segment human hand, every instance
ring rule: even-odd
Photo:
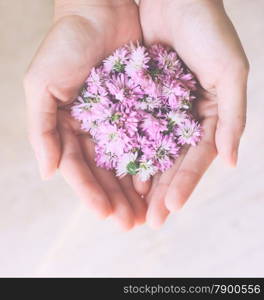
[[[231,166],[236,166],[239,143],[245,124],[246,114],[246,91],[248,71],[248,62],[236,32],[232,24],[226,14],[221,0],[179,0],[175,1],[167,0],[140,0],[140,16],[144,40],[146,44],[160,42],[172,46],[190,69],[197,77],[201,86],[201,98],[197,102],[195,107],[203,128],[203,137],[197,147],[192,147],[184,151],[171,169],[154,177],[148,198],[149,206],[147,214],[147,222],[153,227],[159,227],[165,220],[169,212],[177,211],[186,201],[206,170],[218,153]]]
[[[55,171],[59,167],[64,177],[80,198],[84,199],[88,204],[99,216],[104,217],[112,214],[125,229],[130,229],[133,225],[142,223],[145,218],[146,204],[134,189],[131,177],[118,180],[111,172],[95,167],[93,156],[93,146],[89,138],[78,130],[79,126],[73,121],[65,107],[75,99],[91,68],[113,52],[117,48],[131,41],[141,40],[141,32],[138,14],[138,8],[132,0],[89,0],[64,1],[56,1],[55,8],[55,17],[54,24],[41,45],[26,75],[24,84],[27,102],[29,137],[37,158],[42,178],[49,178]]]

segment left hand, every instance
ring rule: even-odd
[[[203,137],[197,147],[191,147],[181,154],[172,168],[161,174],[154,176],[151,189],[148,198],[149,206],[147,214],[147,221],[151,227],[159,227],[165,220],[168,214],[177,210],[186,202],[204,173],[218,153],[231,166],[236,166],[240,138],[245,127],[246,111],[246,91],[248,71],[248,62],[235,29],[226,14],[221,0],[179,0],[175,1],[163,0],[140,0],[140,16],[144,39],[146,45],[158,42],[172,46],[190,69],[197,77],[201,86],[201,97],[196,104],[197,113],[203,128]]]

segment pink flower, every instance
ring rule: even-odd
[[[163,96],[168,102],[169,107],[174,110],[180,108],[181,100],[181,99],[189,96],[189,90],[187,90],[182,86],[180,82],[174,81],[173,80],[171,81],[167,79],[163,86]]]
[[[181,145],[188,144],[195,146],[200,139],[201,135],[201,129],[199,124],[195,121],[188,119],[187,119],[183,122],[185,123],[180,124],[176,131],[176,133],[178,136],[178,141]]]
[[[191,104],[196,99],[193,92],[196,88],[197,82],[194,77],[172,49],[158,44],[148,48],[138,45],[125,46],[118,49],[97,67],[92,69],[79,96],[71,107],[72,116],[79,121],[82,129],[90,133],[95,144],[95,158],[97,166],[111,170],[115,170],[116,174],[121,177],[127,175],[137,175],[144,182],[159,171],[163,172],[172,166],[184,144],[196,145],[201,137],[201,127],[193,118],[191,110]]]
[[[105,148],[104,150],[104,147],[100,147],[100,146],[96,144],[95,147],[95,158],[97,165],[98,166],[106,169],[109,170],[113,169],[117,167],[117,162],[118,156],[110,152],[107,152]]]
[[[91,94],[106,95],[106,91],[103,85],[104,79],[105,79],[105,75],[102,67],[98,67],[100,68],[92,68],[92,69],[89,76],[86,81],[87,86],[86,90]]]
[[[154,165],[153,161],[151,160],[143,161],[145,160],[141,161],[140,162],[138,168],[137,173],[139,177],[139,178],[142,182],[146,181],[158,171],[158,167]]]
[[[160,136],[155,142],[155,147],[154,145],[155,153],[155,158],[158,166],[161,171],[163,172],[167,169],[171,167],[173,163],[173,159],[175,159],[179,154],[179,148],[177,144],[175,143],[175,139],[173,135],[167,135],[165,136]]]
[[[155,109],[161,108],[162,104],[162,100],[157,97],[145,96],[143,98],[139,99],[136,105],[137,108],[140,109],[149,111],[153,111]]]
[[[125,69],[127,75],[133,78],[133,77],[137,76],[141,73],[145,71],[148,67],[147,63],[148,63],[150,59],[147,52],[145,47],[141,46],[139,46],[137,47],[132,49],[130,60],[127,64],[126,68]]]
[[[142,94],[141,90],[129,77],[124,74],[118,74],[117,76],[113,76],[107,83],[106,81],[106,85],[110,93],[116,100],[123,101],[126,99],[131,99],[131,98],[135,92],[136,93]]]
[[[175,71],[176,73],[177,74],[181,69],[181,65],[180,61],[179,61],[176,53],[174,52],[167,52],[167,51],[162,54],[159,55],[157,60],[158,62],[157,64],[160,69],[161,69],[168,74],[174,75]]]
[[[139,120],[140,122],[139,116],[137,111],[130,110],[130,109],[121,105],[117,104],[115,107],[115,112],[112,114],[111,119],[111,123],[116,125],[119,129],[120,128],[124,129],[127,135],[131,137],[133,137],[136,133],[137,135]]]
[[[169,112],[167,116],[170,122],[174,125],[177,124],[175,125],[179,125],[183,123],[184,123],[184,122],[188,117],[188,116],[185,111],[177,110],[173,110]]]
[[[117,176],[122,178],[123,177],[128,174],[132,175],[136,175],[138,171],[138,165],[137,158],[138,154],[136,153],[124,153],[120,158],[117,164],[117,168],[116,172]]]
[[[166,130],[167,128],[167,121],[162,119],[158,119],[153,116],[153,115],[146,113],[142,113],[143,119],[141,124],[140,127],[146,135],[153,139],[156,139],[161,133],[161,132]]]
[[[127,147],[129,147],[129,140],[123,130],[118,129],[116,125],[112,125],[106,122],[102,124],[101,123],[100,128],[101,130],[97,132],[94,136],[95,139],[98,145],[104,147],[106,153],[110,153],[118,156],[123,154]]]
[[[124,72],[125,68],[126,65],[129,59],[128,57],[129,53],[127,48],[125,47],[117,49],[111,56],[104,60],[104,69],[107,73],[114,72]]]
[[[159,57],[165,55],[166,55],[169,49],[169,48],[164,46],[160,44],[154,44],[152,45],[148,48],[148,51],[151,58],[152,59],[156,61],[158,61]]]

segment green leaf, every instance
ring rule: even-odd
[[[118,121],[120,119],[121,115],[120,113],[116,113],[111,116],[111,121],[114,122]]]
[[[136,175],[138,171],[138,167],[139,167],[137,162],[133,161],[131,161],[127,166],[127,170],[128,174],[132,175]]]
[[[123,64],[119,61],[118,61],[114,64],[113,69],[114,71],[119,72],[124,72],[125,68],[125,65]]]
[[[86,103],[96,103],[100,102],[100,97],[98,96],[94,96],[96,97],[83,97],[83,101]]]
[[[160,73],[160,69],[154,67],[149,69],[149,73],[154,81],[158,76]]]

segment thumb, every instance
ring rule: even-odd
[[[216,144],[219,155],[231,166],[236,166],[238,157],[238,150],[241,136],[244,130],[246,122],[246,109],[247,77],[248,71],[246,67],[231,74],[225,74],[219,83],[216,89],[218,101],[218,121],[216,133]]]

